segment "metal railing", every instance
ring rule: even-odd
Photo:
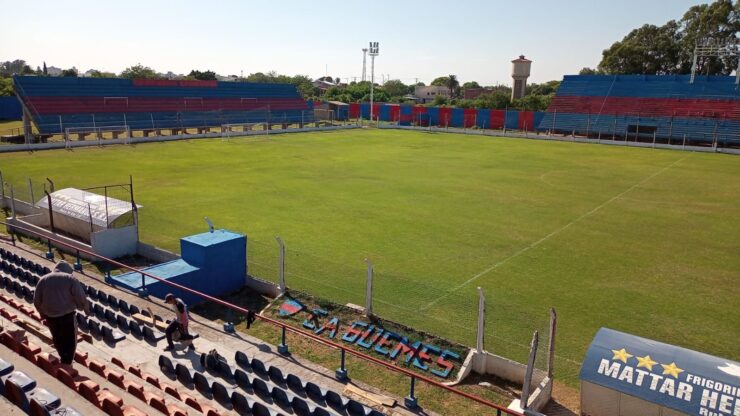
[[[524,414],[507,408],[482,398],[447,385],[428,377],[371,356],[337,343],[271,318],[257,314],[258,319],[277,327],[281,329],[281,343],[278,350],[284,354],[288,354],[288,346],[286,340],[286,331],[309,339],[334,349],[340,350],[341,355],[340,368],[337,372],[338,377],[343,378],[348,374],[345,365],[345,355],[349,354],[410,378],[410,385],[409,394],[405,402],[407,407],[412,408],[416,407],[415,386],[417,380],[421,381],[478,403],[495,410],[497,415],[525,416]],[[249,314],[249,310],[187,287],[153,275],[144,271],[102,256],[87,250],[75,247],[70,244],[55,238],[44,236],[32,229],[0,221],[7,228],[15,243],[14,230],[21,230],[46,241],[49,251],[45,254],[48,259],[53,260],[52,243],[70,249],[76,253],[75,269],[81,270],[80,253],[96,258],[122,269],[141,274],[143,288],[146,288],[145,278],[147,277],[195,295],[245,315]]]

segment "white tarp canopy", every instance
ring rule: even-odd
[[[66,224],[61,228],[78,228],[80,222],[87,225],[87,230],[89,233],[91,220],[96,230],[132,224],[133,220],[132,204],[128,201],[121,200],[74,188],[66,188],[51,193],[52,210],[54,214],[55,224]],[[48,211],[48,200],[46,196],[37,201],[37,208]],[[81,230],[67,229],[66,231],[79,235]],[[63,222],[57,220],[64,218]],[[141,208],[141,204],[136,207]],[[76,226],[71,225],[76,222]]]

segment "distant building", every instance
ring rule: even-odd
[[[239,80],[239,77],[235,75],[230,75],[226,76],[216,75],[217,80],[220,81],[231,82],[235,82]]]
[[[326,80],[318,79],[312,82],[313,86],[319,89],[322,93],[326,92],[327,89],[337,86],[338,85],[333,82],[328,81]]]
[[[513,86],[511,99],[513,100],[521,98],[525,95],[527,80],[530,74],[532,60],[526,59],[524,55],[520,55],[518,59],[512,60],[512,70]]]
[[[50,76],[61,76],[63,72],[64,71],[60,68],[52,66],[48,67],[47,68],[47,74]]]
[[[477,98],[481,95],[485,94],[489,94],[493,92],[493,88],[487,87],[483,87],[479,88],[465,88],[463,92],[464,99],[473,99]]]
[[[449,99],[451,97],[451,93],[449,88],[445,86],[416,86],[414,92],[414,96],[416,100],[422,103],[432,102],[437,96],[442,96]]]

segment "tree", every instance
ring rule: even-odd
[[[33,73],[33,70],[28,66],[24,60],[17,59],[13,61],[8,61],[0,63],[0,76],[7,77],[15,75],[28,74]]]
[[[0,77],[0,96],[10,96],[14,95],[13,85],[12,78],[4,78]]]
[[[77,71],[76,67],[71,67],[73,68],[66,69],[62,71],[62,76],[65,77],[78,77],[78,69]]]
[[[191,70],[187,77],[191,77],[196,80],[217,80],[216,73],[213,71],[208,70],[203,72],[196,70]]]
[[[482,87],[475,81],[467,81],[469,82],[465,82],[462,86],[463,89],[480,88]]]
[[[448,103],[448,99],[445,96],[441,95],[436,95],[432,103],[432,105],[437,106],[442,106],[447,104]]]
[[[45,64],[45,60],[43,63],[43,69],[42,71],[44,76],[48,76],[48,72],[46,62]]]
[[[718,0],[710,4],[704,4],[691,7],[679,21],[671,20],[662,26],[646,25],[633,30],[620,41],[616,42],[603,52],[601,61],[598,66],[598,72],[610,74],[687,74],[691,72],[694,48],[697,42],[706,39],[724,40],[734,38],[740,30],[740,2],[729,0]],[[720,59],[715,57],[699,59],[698,72],[710,75],[724,74],[729,76],[737,67],[737,56]]]
[[[139,64],[129,67],[123,70],[120,75],[121,78],[133,79],[137,78],[150,79],[162,79],[154,70],[139,63]]]
[[[443,77],[438,77],[433,80],[430,84],[432,86],[446,86],[449,81],[449,77],[447,76],[441,76]]]
[[[596,75],[601,73],[597,70],[589,67],[584,67],[579,71],[579,75]]]
[[[449,75],[448,78],[446,85],[450,91],[451,97],[455,97],[459,96],[460,86],[459,82],[456,75]]]
[[[678,39],[678,25],[675,21],[671,21],[661,27],[647,24],[630,32],[622,41],[614,43],[611,47],[603,52],[603,57],[598,68],[605,73],[614,74],[668,74],[677,73],[680,68],[679,60],[680,46]]]
[[[556,92],[560,85],[561,81],[557,80],[553,80],[545,83],[540,84],[534,83],[527,85],[526,91],[525,95],[552,95]]]
[[[116,78],[116,74],[109,72],[105,72],[92,69],[94,70],[90,70],[90,77],[93,78]]]
[[[399,80],[390,80],[386,81],[382,88],[385,92],[391,99],[395,98],[399,98],[404,96],[410,93],[410,87],[405,84]]]

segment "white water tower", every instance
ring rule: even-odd
[[[530,74],[532,60],[526,59],[524,55],[520,55],[517,59],[511,61],[512,63],[512,72],[513,84],[511,100],[522,98],[525,94],[527,80]]]

